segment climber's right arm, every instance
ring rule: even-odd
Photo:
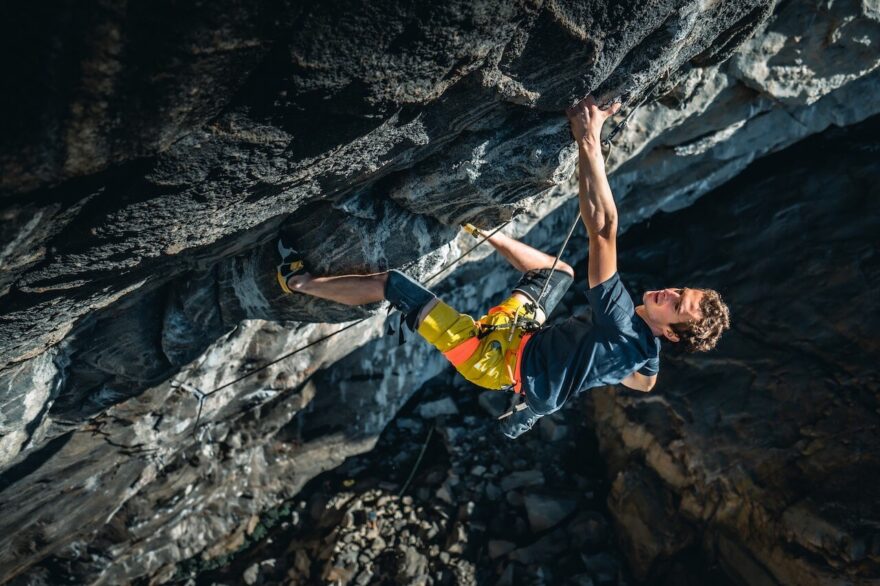
[[[588,281],[591,288],[609,279],[617,270],[616,240],[618,225],[617,210],[607,178],[601,148],[601,129],[604,121],[619,109],[619,104],[602,111],[591,96],[588,97],[567,111],[572,130],[578,146],[578,172],[580,213],[589,235]]]

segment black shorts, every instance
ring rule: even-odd
[[[546,282],[546,290],[540,304],[545,316],[549,316],[561,300],[573,282],[573,277],[566,272],[554,269],[537,269],[526,272],[515,286],[513,291],[522,293],[528,297],[533,303],[537,301]]]
[[[559,270],[539,269],[526,272],[514,287],[513,292],[520,292],[530,299],[534,304],[537,300],[547,282],[546,290],[540,305],[547,317],[558,304],[574,280],[568,273]],[[389,274],[385,289],[385,296],[394,307],[407,314],[413,314],[417,312],[427,303],[436,298],[435,294],[415,280],[396,270],[391,270]]]

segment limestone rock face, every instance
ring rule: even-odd
[[[58,567],[86,583],[120,583],[144,576],[166,580],[180,560],[197,555],[214,558],[240,545],[254,515],[290,496],[316,474],[373,445],[376,436],[418,385],[440,372],[446,363],[425,345],[381,336],[391,319],[378,307],[346,308],[318,300],[283,296],[274,282],[275,240],[280,229],[291,236],[317,274],[367,272],[397,267],[425,280],[472,245],[457,233],[463,219],[493,225],[517,215],[509,230],[551,250],[574,215],[569,180],[576,162],[562,108],[589,93],[625,99],[627,111],[644,102],[619,137],[608,165],[626,224],[688,205],[762,156],[834,124],[853,124],[880,110],[877,68],[878,14],[872,3],[790,3],[754,2],[560,2],[332,3],[267,7],[220,2],[184,13],[176,3],[69,5],[44,15],[38,4],[3,17],[6,67],[19,82],[2,95],[5,131],[0,156],[3,221],[0,236],[0,580],[37,578]],[[456,270],[429,281],[457,308],[478,314],[507,290],[514,275],[481,249]],[[827,52],[851,65],[839,76],[824,66]],[[572,263],[586,254],[582,236],[569,246]],[[198,392],[212,393],[200,406]]]

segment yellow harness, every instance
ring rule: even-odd
[[[440,300],[422,321],[418,329],[419,334],[441,351],[444,355],[467,380],[479,386],[493,390],[512,389],[521,393],[521,380],[520,371],[522,351],[533,332],[529,326],[534,322],[533,307],[516,296],[511,296],[476,321],[470,315],[462,314]]]

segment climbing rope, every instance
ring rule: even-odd
[[[373,316],[367,316],[351,323],[336,331],[324,336],[301,347],[284,354],[279,357],[228,382],[224,383],[210,391],[206,392],[184,381],[172,381],[171,388],[181,388],[193,394],[198,402],[198,409],[193,434],[198,430],[200,419],[204,404],[211,396],[268,368],[296,354],[321,343],[363,322]],[[510,219],[500,225],[460,255],[426,278],[424,282],[428,283],[465,258],[494,235],[510,223]]]
[[[364,322],[372,316],[367,316],[351,323],[333,332],[303,346],[286,353],[277,358],[230,381],[222,384],[207,393],[184,381],[172,381],[171,388],[181,388],[193,394],[199,403],[193,433],[194,437],[198,429],[204,404],[211,396],[268,368],[296,354],[325,341]],[[507,220],[498,226],[488,234],[483,235],[479,241],[457,257],[426,278],[425,283],[429,283],[461,261],[511,222]],[[604,157],[605,164],[609,159],[614,137],[624,128],[637,109],[645,103],[657,83],[645,92],[644,96],[622,121],[613,127],[610,133],[602,141],[602,145],[608,149]],[[570,229],[551,266],[551,273],[555,269],[571,238],[581,218],[578,210],[575,220]],[[550,279],[546,279],[535,305],[538,308],[546,293]]]

